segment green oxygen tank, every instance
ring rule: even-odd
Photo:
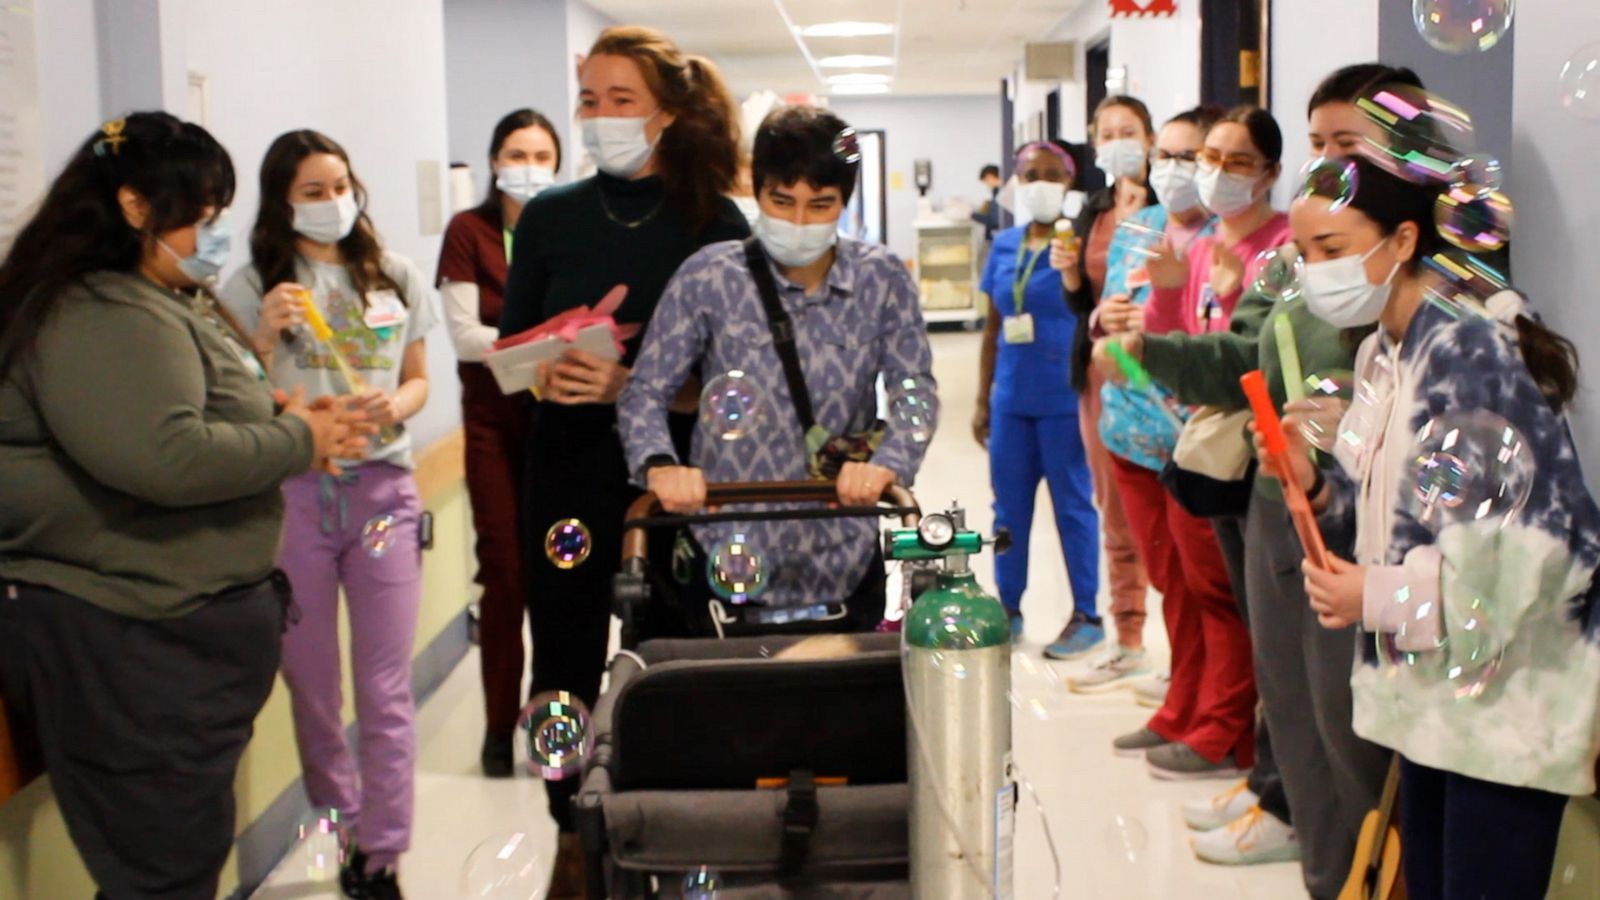
[[[1001,603],[978,584],[967,562],[987,542],[966,528],[963,510],[925,516],[918,528],[889,532],[886,541],[886,557],[912,561],[944,561],[933,586],[916,599],[906,616],[903,632],[908,710],[911,876],[912,896],[918,900],[1009,900],[1013,895],[1013,842],[1017,790],[1012,770],[1010,703],[1010,624]]]

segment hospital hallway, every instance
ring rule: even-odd
[[[1223,791],[1230,781],[1162,782],[1149,777],[1143,760],[1117,757],[1111,751],[1112,738],[1143,725],[1150,711],[1137,706],[1128,689],[1094,696],[1070,694],[1061,680],[1086,663],[1046,661],[1039,650],[1055,636],[1070,610],[1066,573],[1047,498],[1041,489],[1030,568],[1025,654],[1038,675],[1013,662],[1014,687],[1026,709],[1012,714],[1016,765],[1044,808],[1060,862],[1060,897],[1183,900],[1287,900],[1305,896],[1297,863],[1226,867],[1199,863],[1189,851],[1179,805]],[[461,661],[445,683],[418,711],[419,753],[415,837],[400,871],[407,897],[442,898],[460,897],[464,861],[479,842],[512,832],[525,831],[546,861],[553,858],[556,832],[539,781],[524,774],[512,781],[483,779],[477,766],[483,719],[475,651]],[[972,438],[973,385],[980,340],[975,333],[937,332],[932,336],[943,407],[942,422],[914,492],[926,512],[957,500],[968,508],[970,526],[987,534],[992,522],[986,456]],[[1036,806],[1025,789],[1017,813],[1016,900],[1049,900],[1056,896],[1050,851]],[[334,883],[306,883],[303,863],[292,854],[254,896],[260,900],[306,900],[339,897]],[[1168,650],[1158,595],[1152,593],[1145,635],[1157,670],[1165,666]],[[980,583],[993,590],[992,559],[987,555],[973,561]]]

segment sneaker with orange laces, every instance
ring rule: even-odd
[[[1252,865],[1279,862],[1292,862],[1300,859],[1300,851],[1296,833],[1293,827],[1253,805],[1239,818],[1221,827],[1192,836],[1189,844],[1199,860],[1220,865]]]
[[[1241,779],[1236,785],[1211,798],[1188,802],[1182,805],[1181,809],[1184,820],[1189,828],[1196,831],[1209,831],[1227,824],[1242,816],[1249,808],[1258,804],[1260,798],[1248,788],[1248,779]]]

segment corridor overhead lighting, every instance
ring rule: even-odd
[[[889,84],[892,80],[890,75],[876,73],[847,73],[828,77],[827,82],[831,85],[878,85]]]
[[[887,84],[881,83],[877,84],[844,84],[831,86],[831,94],[836,95],[860,95],[883,94],[889,93],[891,87]]]
[[[879,55],[852,54],[826,57],[818,60],[818,66],[825,68],[867,68],[892,66],[894,61],[891,57]]]
[[[795,30],[803,37],[812,38],[835,38],[884,36],[894,34],[894,26],[887,23],[839,21],[799,27]]]

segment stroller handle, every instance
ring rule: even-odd
[[[727,505],[762,503],[825,503],[837,501],[837,485],[831,481],[795,481],[790,482],[740,483],[711,484],[707,486],[706,506],[710,508]],[[646,492],[629,507],[624,525],[623,554],[624,572],[628,571],[627,563],[632,560],[644,560],[648,555],[648,521],[663,514],[659,500],[654,493]],[[920,508],[910,490],[898,485],[892,485],[885,490],[881,501],[889,504],[893,509],[884,509],[885,513],[899,512],[904,527],[916,527],[920,519]],[[870,510],[839,509],[835,511],[841,516],[861,516],[870,514]]]

